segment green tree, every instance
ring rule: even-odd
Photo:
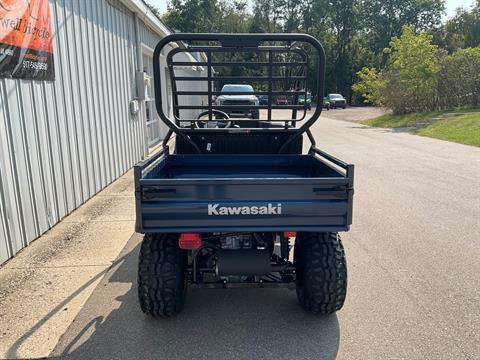
[[[170,0],[168,5],[167,12],[162,18],[163,22],[170,28],[175,31],[188,32],[220,32],[222,29],[222,20],[224,15],[218,0]]]
[[[415,111],[423,111],[433,109],[436,102],[437,79],[436,74],[440,69],[440,59],[442,55],[437,45],[432,44],[432,36],[425,33],[416,34],[414,26],[404,26],[401,37],[394,37],[390,43],[390,48],[385,49],[385,53],[389,55],[387,63],[387,67],[386,76],[389,81],[384,91],[385,100],[390,103],[390,107],[397,113],[403,113]]]
[[[401,35],[402,29],[405,25],[412,25],[418,30],[428,30],[440,26],[442,14],[445,8],[444,4],[444,0],[362,0],[361,9],[362,7],[363,24],[366,32],[366,36],[370,38],[370,46],[377,54],[381,55],[381,50],[387,47],[392,37]],[[382,59],[383,63],[386,61],[386,55]]]
[[[176,31],[197,33],[202,32],[248,32],[250,26],[251,18],[246,0],[221,1],[217,0],[171,0],[167,9],[167,13],[161,18],[167,26]]]
[[[357,48],[353,41],[354,37],[358,34],[359,30],[358,15],[360,10],[359,5],[359,0],[311,0],[304,3],[304,10],[299,12],[301,28],[301,30],[309,33],[319,39],[322,43],[325,49],[327,58],[327,72],[326,76],[327,84],[327,92],[341,92],[349,99],[351,90],[351,82],[356,73],[363,65],[355,69],[355,52]]]
[[[266,32],[270,33],[283,32],[298,32],[300,28],[301,16],[302,9],[307,1],[305,0],[254,0],[253,15],[252,32]]]
[[[250,25],[251,21],[251,15],[248,10],[248,6],[245,0],[238,0],[230,2],[226,1],[221,1],[220,10],[224,17],[220,21],[220,27],[222,32],[241,33],[249,32]]]
[[[359,81],[352,86],[353,91],[359,94],[363,99],[365,103],[369,103],[376,106],[382,106],[385,104],[385,100],[382,94],[388,81],[383,77],[382,72],[377,69],[365,67],[357,73]]]
[[[463,8],[457,9],[456,15],[445,23],[442,30],[443,44],[449,51],[454,51],[462,48],[475,47],[480,45],[480,0],[477,0],[476,4],[470,11]]]
[[[452,53],[460,48],[478,46],[480,39],[480,1],[470,10],[459,10],[456,15],[444,25],[440,27],[441,16],[444,9],[444,0],[228,0],[169,0],[168,9],[162,20],[173,30],[185,32],[304,32],[312,35],[321,41],[325,48],[327,61],[326,92],[341,92],[348,98],[352,98],[352,84],[358,80],[362,84],[353,88],[356,95],[366,94],[363,99],[375,103],[393,101],[389,98],[395,98],[397,102],[391,106],[402,112],[431,107],[438,102],[440,87],[437,74],[443,61],[444,56],[438,46],[445,47]],[[379,93],[368,92],[367,87],[384,85]],[[240,66],[232,70],[234,74],[251,71]],[[306,87],[315,92],[314,79],[310,78]],[[432,38],[424,32],[434,34],[436,46],[432,44]],[[314,63],[309,70],[310,75],[314,69]],[[359,86],[366,86],[362,91]],[[423,32],[417,35],[415,31]],[[389,51],[383,51],[388,46]]]
[[[416,34],[414,26],[404,26],[401,36],[393,38],[390,43],[390,47],[383,50],[388,57],[386,67],[381,71],[374,69],[364,68],[357,74],[360,80],[352,89],[374,104],[382,104],[392,109],[394,113],[401,114],[410,112],[431,110],[438,106],[438,74],[441,68],[441,63],[446,53],[440,50],[437,45],[432,43],[432,36],[424,32]]]

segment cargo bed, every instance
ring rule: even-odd
[[[257,231],[346,231],[351,223],[353,186],[353,166],[348,165],[315,148],[309,155],[170,155],[166,149],[147,161],[135,167],[137,217],[136,230],[143,233],[154,232],[228,232]]]

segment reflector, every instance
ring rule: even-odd
[[[182,233],[179,238],[179,246],[181,249],[190,250],[196,249],[200,248],[200,247],[202,243],[201,237],[199,233]]]

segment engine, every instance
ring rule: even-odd
[[[288,258],[288,239],[286,243],[287,248],[283,257],[280,250],[280,235],[272,233],[215,233],[203,238],[203,246],[201,250],[196,256],[197,263],[195,268],[201,269],[203,281],[210,282],[220,281],[224,283],[255,282],[262,282],[263,276],[271,277],[264,279],[272,281],[272,272],[279,274],[279,271],[283,273],[289,265]]]

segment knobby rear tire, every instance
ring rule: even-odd
[[[141,245],[138,268],[138,294],[141,310],[146,314],[153,317],[170,317],[178,313],[183,309],[185,297],[186,287],[185,269],[187,264],[187,252],[178,248],[178,234],[146,234]]]
[[[306,310],[313,313],[322,315],[331,314],[341,309],[345,301],[347,288],[347,270],[345,254],[343,246],[340,237],[337,233],[299,233],[297,237],[294,249],[294,262],[297,274],[296,287],[297,297],[301,306]]]

